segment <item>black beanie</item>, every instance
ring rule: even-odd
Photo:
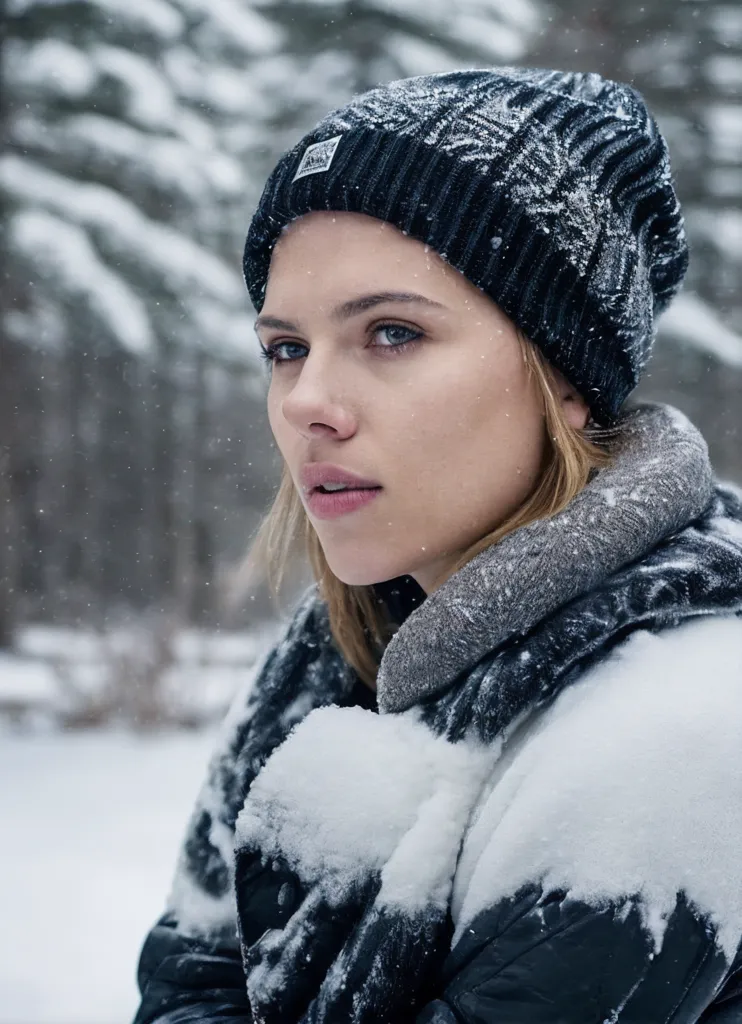
[[[650,356],[657,318],[679,288],[687,268],[688,249],[665,142],[641,95],[632,87],[591,74],[507,67],[422,76],[396,81],[364,93],[326,117],[281,159],[269,178],[249,228],[244,254],[244,274],[253,305],[262,309],[272,250],[283,228],[293,219],[315,210],[357,211],[391,223],[407,234],[429,245],[491,298],[584,396],[597,423],[612,423]]]

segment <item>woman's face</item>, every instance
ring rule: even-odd
[[[535,379],[529,377],[513,324],[493,302],[430,249],[389,224],[361,214],[316,212],[295,220],[283,234],[273,253],[264,306],[256,326],[261,344],[275,354],[267,403],[271,428],[333,573],[346,584],[367,585],[410,573],[428,594],[443,582],[461,553],[515,511],[537,483],[545,445],[544,415]],[[381,486],[369,501],[341,514],[326,515],[301,487],[303,466],[327,461]],[[581,427],[587,418],[587,408],[575,409],[574,393],[561,377]]]

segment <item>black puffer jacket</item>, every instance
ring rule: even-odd
[[[742,950],[731,966],[714,950],[705,926],[685,903],[680,904],[669,929],[660,957],[649,962],[646,935],[636,912],[620,923],[610,911],[600,912],[561,893],[550,893],[543,915],[535,913],[542,892],[533,888],[483,914],[475,927],[446,959],[427,1005],[414,1017],[415,1024],[605,1024],[607,1007],[617,1006],[624,995],[634,989],[635,1004],[619,1018],[621,1024],[742,1024]],[[238,936],[187,938],[179,933],[175,916],[165,913],[147,936],[138,965],[138,982],[143,997],[134,1024],[221,1024],[252,1021]],[[269,929],[282,929],[297,903],[300,885],[290,868],[252,862],[237,874],[243,942],[255,942]],[[375,710],[376,701],[363,683],[357,681],[348,701]],[[415,583],[407,576],[393,582],[398,589],[414,596]],[[411,1024],[413,1018],[401,1019],[388,1024]]]
[[[167,909],[145,940],[138,967],[142,1000],[134,1024],[222,1024],[227,1021],[291,1024],[738,1024],[742,1021],[742,772],[742,495],[730,489],[655,485],[642,493],[643,473],[696,481],[704,474],[691,452],[692,429],[673,414],[657,421],[612,474],[602,474],[563,516],[513,536],[427,599],[408,576],[376,588],[400,624],[387,666],[406,649],[423,652],[417,684],[415,655],[400,659],[409,675],[375,697],[340,657],[315,587],[306,592],[281,642],[271,651],[250,691],[236,698],[188,828]],[[548,592],[534,621],[503,630],[495,612],[506,586],[523,599],[533,580]],[[545,583],[563,555],[578,551],[584,526],[589,557],[561,587]],[[445,631],[430,633],[430,620],[462,611],[460,585],[470,594],[454,657]],[[399,806],[387,818],[379,793],[399,793]],[[483,635],[477,607],[491,615],[491,630]],[[509,624],[529,612],[525,604],[507,612]]]

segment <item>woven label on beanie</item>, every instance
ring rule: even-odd
[[[319,142],[309,146],[303,156],[292,182],[303,177],[328,170],[342,136],[338,135],[330,139]]]

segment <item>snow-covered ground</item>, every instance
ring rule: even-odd
[[[20,630],[13,652],[0,652],[0,722],[13,721],[25,730],[64,728],[73,725],[210,725],[222,720],[233,694],[248,673],[253,672],[262,655],[277,637],[281,625],[275,620],[261,622],[252,631],[212,632],[170,627],[167,623],[145,618],[98,633],[91,630],[31,624]]]
[[[118,729],[74,734],[0,734],[0,818],[4,838],[0,846],[0,905],[2,912],[0,952],[0,1024],[129,1024],[137,1006],[136,963],[143,937],[164,906],[178,847],[217,732],[214,727],[195,733],[174,732],[142,737]]]

